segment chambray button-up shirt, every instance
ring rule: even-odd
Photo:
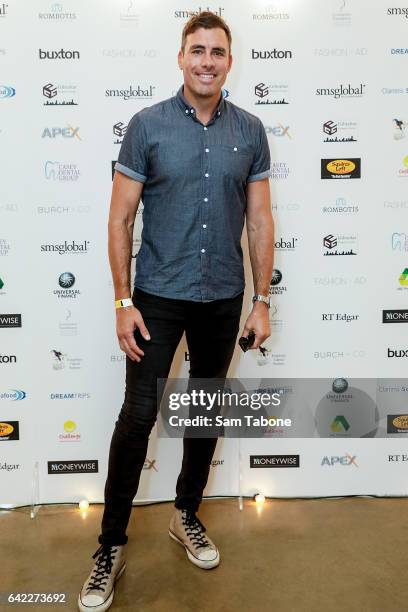
[[[182,86],[176,96],[144,109],[132,116],[114,169],[143,184],[142,199],[144,203],[142,241],[136,261],[135,286],[148,293],[170,298],[203,302],[234,297],[243,291],[245,286],[241,240],[246,208],[246,186],[248,182],[260,180],[270,176],[270,154],[264,127],[258,118],[222,98],[209,123],[204,126],[196,117],[196,110],[184,99]]]

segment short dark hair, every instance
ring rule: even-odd
[[[232,39],[231,32],[229,27],[223,18],[212,12],[208,11],[203,11],[197,14],[192,15],[183,28],[182,37],[181,48],[184,54],[184,50],[187,36],[193,33],[200,28],[209,29],[219,28],[223,30],[227,37],[230,51],[231,49]]]

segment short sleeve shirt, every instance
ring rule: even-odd
[[[143,184],[143,225],[141,246],[136,261],[135,286],[149,293],[170,298],[204,302],[234,297],[244,290],[245,285],[241,239],[245,216],[247,183],[270,177],[270,154],[265,130],[260,119],[226,100],[222,97],[210,122],[205,126],[196,117],[196,110],[186,101],[180,88],[176,96],[147,108],[134,115],[130,122],[114,169]]]

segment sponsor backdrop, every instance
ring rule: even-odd
[[[403,377],[408,363],[408,219],[408,109],[407,50],[408,8],[396,1],[315,0],[225,1],[207,5],[172,1],[98,0],[25,3],[21,0],[0,2],[0,306],[0,453],[1,505],[30,504],[33,489],[39,502],[103,500],[109,441],[123,397],[124,359],[116,340],[112,285],[107,257],[107,220],[113,167],[131,116],[142,108],[174,95],[183,80],[176,61],[182,27],[191,13],[208,8],[225,17],[232,29],[234,64],[223,95],[259,117],[266,128],[272,157],[271,191],[276,228],[276,258],[270,290],[272,335],[260,351],[236,352],[229,374],[234,377],[269,378]],[[318,408],[310,439],[290,438],[277,428],[267,439],[225,439],[219,443],[206,493],[212,495],[263,492],[268,495],[405,494],[408,487],[406,441],[408,407],[403,384],[398,384],[402,399],[389,407],[387,439],[370,439],[353,430],[353,415],[336,410],[329,434],[321,433]],[[171,499],[181,459],[181,439],[160,439],[153,432],[137,500]],[[188,377],[188,350],[183,339],[170,374],[174,377]],[[242,320],[249,313],[252,288],[247,246],[243,239],[248,282]],[[139,250],[143,208],[140,204],[134,236],[133,259]]]

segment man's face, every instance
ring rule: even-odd
[[[184,53],[180,50],[178,56],[179,67],[183,70],[184,78],[184,87],[197,97],[208,97],[219,95],[220,90],[224,83],[232,63],[232,56],[230,55],[227,34],[221,28],[207,29],[201,28],[187,36]]]

